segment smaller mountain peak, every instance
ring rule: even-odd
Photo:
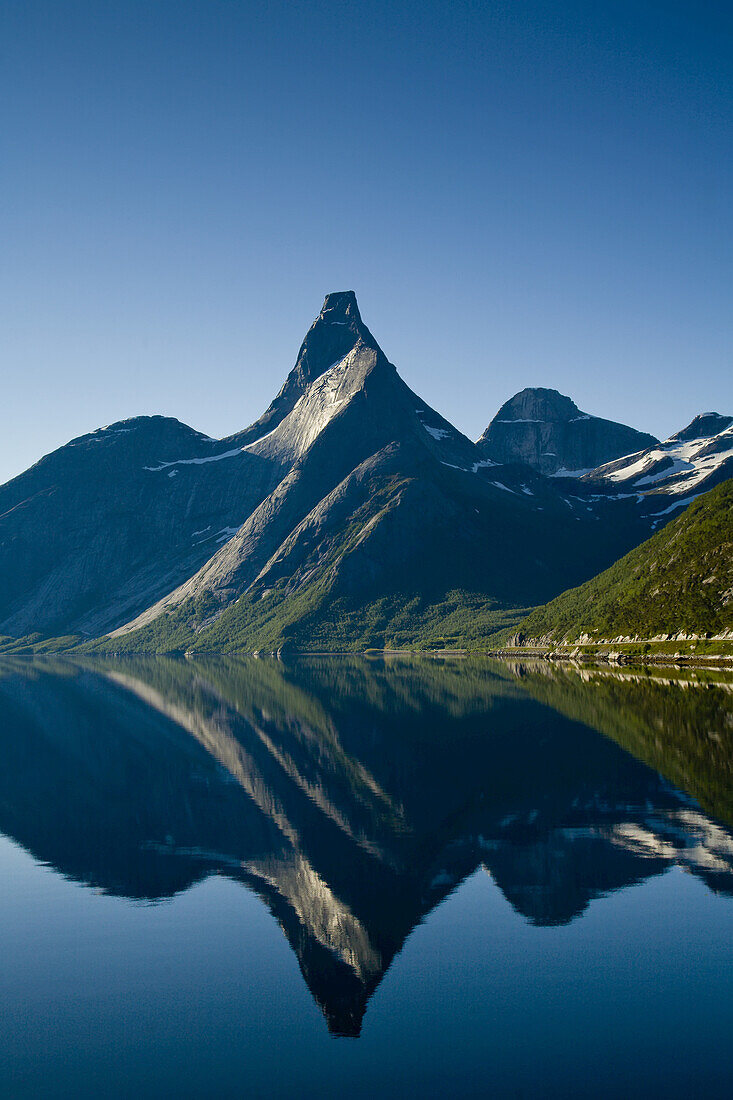
[[[494,420],[500,421],[535,420],[539,422],[561,423],[579,415],[580,411],[577,405],[568,397],[553,389],[537,387],[530,387],[522,390],[503,405]]]
[[[185,437],[192,437],[211,442],[211,438],[185,424],[175,417],[158,414],[145,414],[124,419],[101,427],[71,440],[69,445],[107,440],[114,441],[119,435],[129,435],[133,438],[158,439]]]
[[[554,389],[536,387],[523,389],[503,405],[479,440],[478,445],[488,458],[500,463],[520,462],[546,475],[562,472],[563,476],[577,475],[587,472],[608,461],[658,443],[654,437],[629,427],[582,412],[573,400]]]
[[[733,424],[733,417],[720,414],[716,412],[706,412],[697,416],[683,429],[674,435],[670,439],[685,441],[708,438],[718,434]]]

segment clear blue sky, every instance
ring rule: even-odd
[[[3,371],[0,482],[79,433],[132,414],[164,412],[217,437],[243,427],[261,413],[282,382],[326,291],[355,289],[365,321],[409,384],[466,433],[476,438],[503,401],[525,385],[548,385],[571,395],[583,408],[665,436],[705,410],[733,411],[733,14],[730,3],[627,0],[441,2],[165,0],[4,0],[0,8],[0,313]]]

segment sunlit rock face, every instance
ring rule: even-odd
[[[502,406],[477,443],[486,456],[498,463],[521,462],[546,475],[579,476],[604,463],[650,446],[658,442],[653,436],[621,424],[582,412],[571,399],[552,389],[528,388],[518,393]]]
[[[224,875],[258,893],[277,920],[298,959],[305,980],[335,1035],[358,1035],[369,999],[412,929],[471,874],[485,868],[521,919],[548,927],[579,919],[592,901],[678,865],[717,891],[733,893],[733,837],[719,817],[732,821],[733,697],[726,682],[617,674],[593,675],[544,667],[317,660],[288,666],[274,660],[147,660],[52,663],[4,661],[0,666],[0,830],[71,879],[117,895],[153,901],[170,896],[213,874]]]
[[[294,366],[278,394],[263,415],[247,429],[231,437],[232,441],[241,444],[253,444],[273,432],[293,410],[306,393],[310,385],[347,357],[359,344],[363,347],[376,347],[373,337],[362,321],[354,291],[345,291],[326,294],[322,308],[303,341]]]

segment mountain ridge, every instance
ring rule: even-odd
[[[0,488],[0,635],[109,637],[109,644],[167,646],[241,645],[362,646],[402,645],[421,637],[444,644],[475,640],[609,566],[684,506],[692,471],[721,478],[730,467],[733,419],[705,413],[665,444],[625,426],[611,426],[653,443],[646,449],[586,472],[555,469],[550,477],[522,462],[499,462],[487,455],[484,437],[475,444],[408,387],[361,318],[353,290],[327,295],[277,396],[258,420],[240,432],[217,440],[164,416],[130,418],[76,438]],[[518,413],[540,413],[562,425],[606,425],[554,390],[523,390],[502,407],[493,423],[511,406],[514,425],[533,420]],[[638,463],[670,471],[658,484],[623,472]]]

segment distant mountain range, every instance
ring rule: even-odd
[[[10,646],[46,638],[67,639],[57,645],[104,637],[113,650],[336,648],[473,645],[499,628],[519,621],[525,611],[600,573],[674,517],[696,497],[733,474],[733,417],[705,413],[666,443],[631,428],[582,413],[570,399],[552,390],[524,390],[504,405],[476,444],[467,438],[407,387],[364,324],[352,291],[328,295],[279,394],[254,425],[218,441],[166,417],[141,417],[111,425],[69,442],[0,489],[0,632]]]

